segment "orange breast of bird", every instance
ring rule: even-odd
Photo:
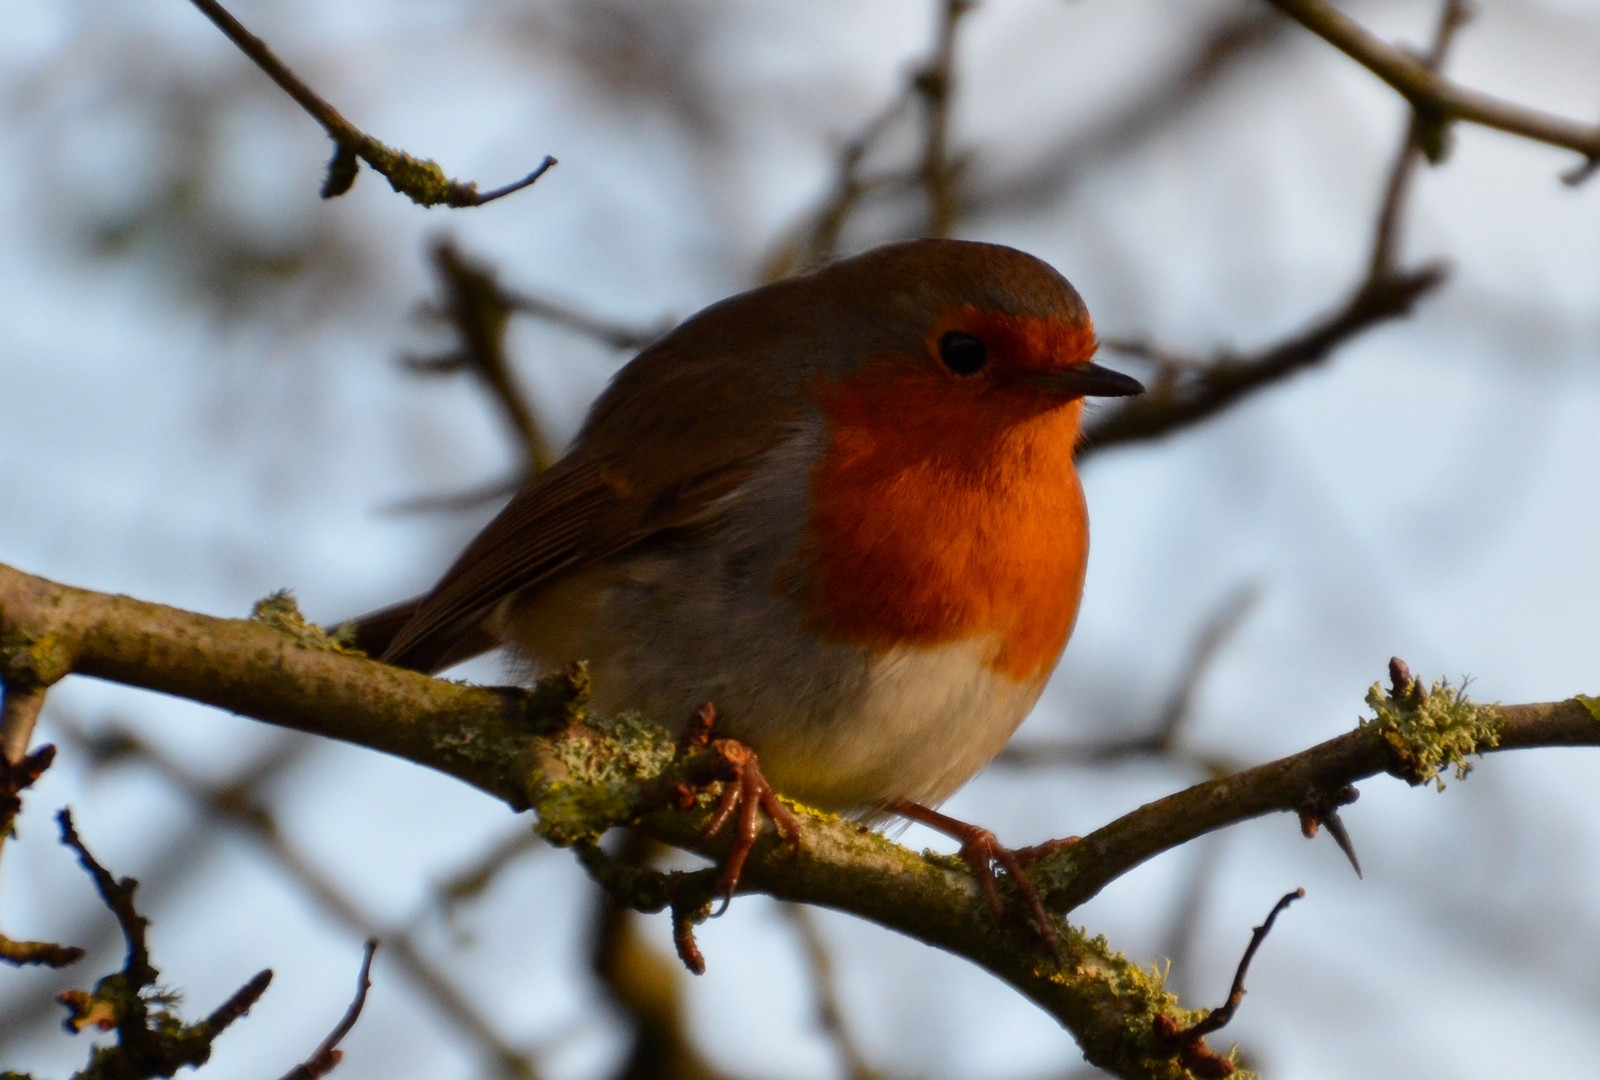
[[[1031,391],[1015,376],[1083,359],[1092,351],[1092,330],[1007,321],[981,324],[982,333],[1004,351],[991,378],[962,380],[915,357],[876,357],[845,379],[814,392],[828,428],[825,449],[811,476],[810,572],[804,594],[807,623],[818,635],[881,650],[976,639],[993,643],[986,662],[993,671],[1020,682],[1041,682],[1054,667],[1076,621],[1089,549],[1087,513],[1073,461],[1082,404]]]

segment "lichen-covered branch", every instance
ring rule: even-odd
[[[1600,702],[1580,695],[1562,702],[1497,706],[1476,705],[1464,698],[1456,688],[1440,682],[1427,694],[1403,687],[1397,700],[1374,687],[1367,699],[1379,715],[1351,731],[1294,755],[1199,784],[1136,809],[1088,835],[1069,851],[1041,860],[1032,877],[1054,905],[1069,909],[1085,902],[1112,881],[1149,858],[1224,827],[1274,812],[1299,812],[1358,781],[1385,772],[1417,785],[1439,781],[1439,773],[1447,767],[1465,770],[1469,756],[1491,751],[1540,747],[1600,745]]]
[[[394,190],[422,206],[446,205],[455,208],[480,206],[532,185],[557,162],[549,155],[526,177],[491,191],[479,192],[475,183],[451,179],[435,161],[418,158],[387,145],[358,128],[304,82],[258,38],[216,0],[191,0],[233,43],[323,127],[335,147],[321,191],[323,199],[345,194],[354,184],[361,160],[386,178]]]
[[[712,857],[723,855],[729,840],[703,836],[709,804],[680,809],[672,793],[705,778],[705,752],[681,752],[672,736],[635,715],[593,719],[582,714],[585,685],[580,671],[568,671],[528,691],[463,686],[388,667],[345,649],[302,621],[283,598],[259,607],[255,619],[228,620],[60,585],[0,565],[0,678],[22,674],[46,685],[70,673],[96,676],[216,705],[266,721],[379,749],[456,776],[518,808],[536,809],[544,837],[558,844],[588,843],[615,826],[634,826],[655,840]],[[1028,996],[1074,1033],[1089,1060],[1122,1077],[1177,1078],[1187,1073],[1155,1031],[1159,1013],[1182,1027],[1193,1022],[1152,972],[1128,961],[1103,940],[1062,923],[1060,956],[1046,955],[1035,936],[994,922],[976,883],[960,861],[911,851],[853,823],[796,807],[806,820],[802,849],[793,856],[770,834],[758,844],[745,869],[744,889],[850,912],[976,962]],[[1494,709],[1451,698],[1431,713],[1401,693],[1385,716],[1316,748],[1149,804],[1036,865],[1035,880],[1061,908],[1081,901],[1133,865],[1211,829],[1276,810],[1296,811],[1310,793],[1387,770],[1415,779],[1497,739],[1499,747],[1600,744],[1600,709],[1585,700]]]

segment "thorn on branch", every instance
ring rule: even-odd
[[[359,970],[357,990],[354,997],[340,1021],[309,1058],[286,1073],[281,1080],[318,1080],[329,1073],[341,1062],[343,1054],[338,1045],[353,1027],[362,1012],[371,983],[370,972],[372,961],[379,944],[378,938],[368,938],[365,943],[363,959]]]
[[[1181,1030],[1169,1015],[1162,1013],[1155,1017],[1155,1027],[1158,1040],[1170,1048],[1184,1066],[1197,1075],[1209,1079],[1231,1076],[1236,1071],[1233,1062],[1218,1054],[1205,1044],[1205,1037],[1229,1024],[1246,992],[1244,981],[1256,953],[1270,931],[1279,914],[1295,901],[1305,896],[1304,888],[1298,888],[1280,898],[1261,925],[1254,929],[1251,940],[1238,966],[1227,1000],[1203,1019]]]
[[[480,194],[475,183],[452,179],[435,163],[390,147],[359,129],[305,83],[262,40],[250,32],[216,0],[191,0],[236,46],[325,129],[335,148],[319,193],[324,199],[336,197],[352,189],[362,160],[387,179],[394,190],[422,206],[446,205],[455,208],[480,206],[530,186],[558,162],[548,155],[536,169],[516,182]]]
[[[1359,798],[1359,790],[1353,785],[1345,785],[1332,791],[1314,788],[1307,793],[1298,810],[1302,834],[1308,839],[1313,839],[1324,824],[1330,836],[1345,855],[1359,878],[1364,877],[1349,834],[1338,812],[1340,807],[1351,804]]]

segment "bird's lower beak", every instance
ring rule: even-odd
[[[1090,362],[1070,369],[1046,373],[1034,373],[1026,377],[1029,384],[1045,392],[1066,397],[1118,397],[1142,394],[1146,388],[1139,381],[1125,374]]]

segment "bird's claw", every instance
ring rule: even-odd
[[[1002,868],[1010,879],[1027,908],[1042,940],[1052,953],[1059,951],[1059,934],[1042,898],[1026,872],[1026,867],[1048,855],[1078,843],[1079,837],[1073,836],[1019,849],[1006,848],[990,830],[955,819],[915,803],[897,801],[890,806],[894,812],[920,822],[961,842],[958,855],[973,871],[997,922],[1004,921],[1004,908],[996,880],[995,866]]]
[[[684,749],[706,749],[717,758],[714,769],[722,790],[713,814],[702,833],[705,838],[716,836],[732,820],[737,820],[733,843],[716,884],[716,893],[723,901],[712,917],[720,916],[726,910],[737,887],[745,864],[761,832],[760,812],[764,810],[791,851],[798,852],[801,836],[800,820],[782,804],[776,792],[761,773],[756,752],[733,738],[711,738],[716,713],[709,701],[694,714],[681,742]]]

